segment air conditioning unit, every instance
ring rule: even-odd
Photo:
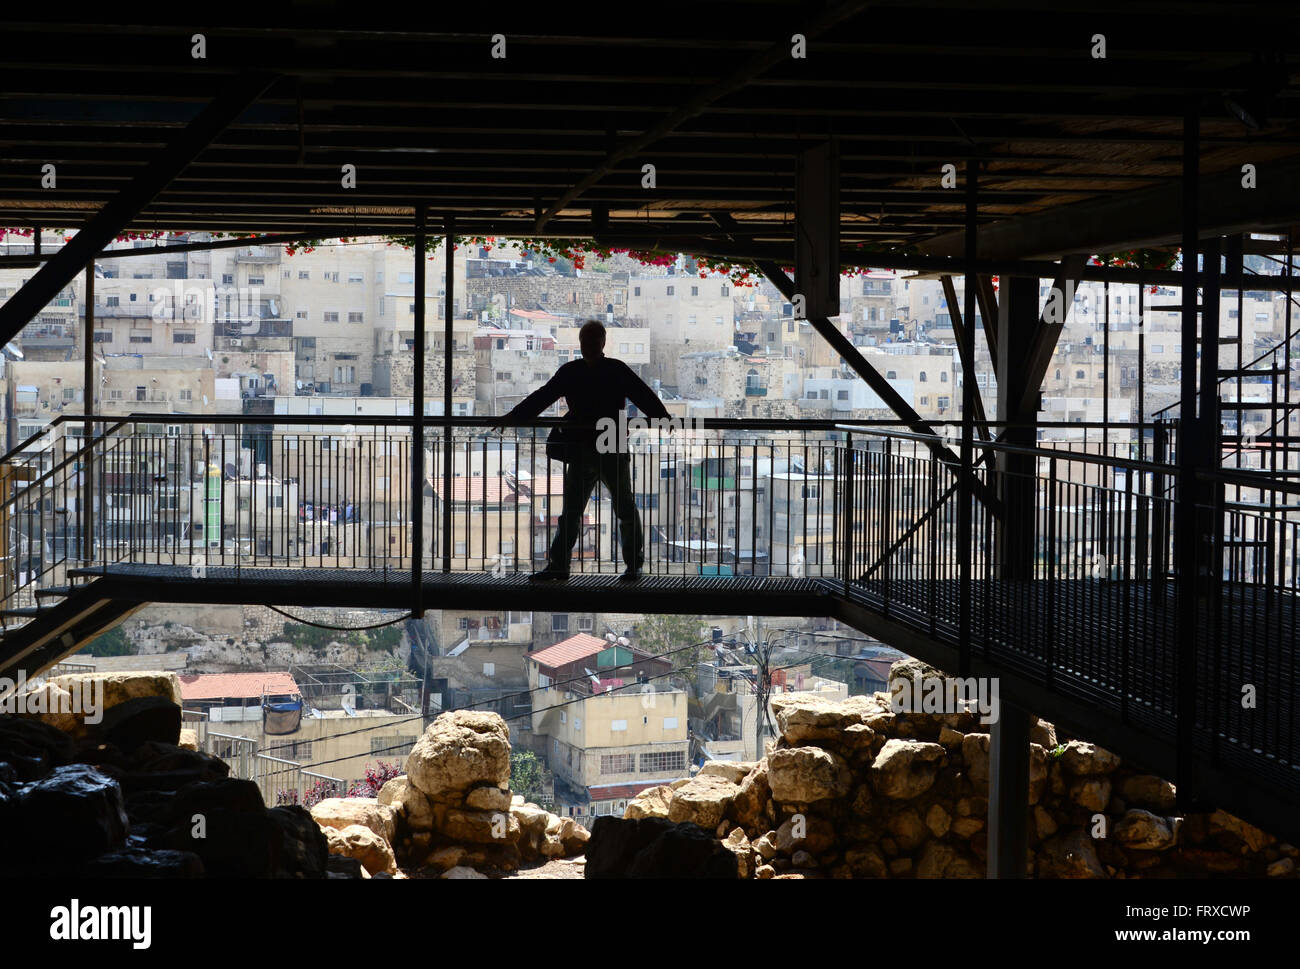
[[[238,347],[242,346],[242,338],[231,338],[229,342],[232,347]]]

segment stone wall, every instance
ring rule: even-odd
[[[832,702],[808,693],[773,698],[780,737],[760,762],[707,764],[695,778],[645,791],[628,806],[625,816],[694,823],[714,833],[736,857],[742,877],[982,878],[986,876],[990,735],[975,713],[893,713],[887,693]],[[1030,834],[1025,873],[1042,878],[1297,877],[1297,849],[1223,811],[1183,816],[1175,814],[1175,789],[1168,782],[1085,740],[1058,737],[1053,725],[1039,720],[1031,731]],[[942,675],[910,659],[895,665],[891,678]]]

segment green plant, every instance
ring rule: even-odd
[[[550,776],[535,753],[527,750],[518,750],[511,753],[511,774],[510,787],[513,793],[523,796],[526,801],[540,804]]]
[[[131,655],[134,651],[130,642],[120,627],[114,627],[97,637],[80,650],[82,654],[102,657]]]

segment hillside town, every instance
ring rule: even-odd
[[[269,801],[342,792],[416,742],[428,717],[453,709],[495,710],[509,723],[514,749],[536,755],[536,800],[583,825],[603,814],[621,815],[636,795],[716,762],[761,758],[775,693],[812,691],[833,700],[882,690],[899,653],[833,620],[516,611],[507,603],[494,613],[441,609],[402,623],[384,610],[314,609],[299,622],[258,605],[152,606],[59,666],[60,671],[167,669],[179,675],[188,727],[208,749],[257,776]],[[127,531],[209,553],[292,555],[323,565],[409,549],[410,527],[388,512],[410,457],[400,420],[410,417],[415,373],[415,276],[410,250],[380,239],[352,239],[300,248],[255,244],[152,256],[155,240],[117,243],[141,254],[104,260],[65,289],[5,350],[0,399],[9,450],[20,449],[57,420],[86,412],[81,380],[90,325],[95,414],[132,419],[178,448],[151,466],[169,479],[143,525],[134,511]],[[723,419],[889,422],[895,414],[769,282],[703,269],[687,256],[652,266],[622,254],[576,260],[543,256],[503,239],[464,241],[453,254],[451,306],[446,305],[446,251],[435,251],[425,272],[424,314],[432,322],[424,367],[429,416],[443,416],[447,330],[452,331],[450,397],[455,418],[499,418],[579,355],[579,329],[592,318],[607,327],[606,354],[627,363],[685,425]],[[1075,294],[1041,394],[1042,435],[1124,453],[1139,443],[1122,425],[1155,416],[1178,396],[1178,290],[1082,283]],[[791,574],[832,561],[836,534],[817,512],[818,460],[788,448],[687,459],[669,473],[704,491],[705,502],[684,498],[674,527],[654,494],[644,504],[652,549],[718,574]],[[872,270],[841,276],[839,328],[918,416],[940,425],[961,420],[963,374],[953,321],[964,301],[961,280]],[[472,438],[451,465],[453,568],[541,567],[563,489],[539,461],[522,468],[523,432],[513,466]],[[289,441],[312,432],[311,416],[387,420],[383,439],[304,443],[294,475],[277,474],[277,456],[241,440],[237,417],[298,419],[277,427]],[[1286,308],[1280,292],[1226,296],[1221,319],[1237,345],[1266,352],[1283,338]],[[576,552],[598,561],[616,557],[608,493],[596,492]],[[1273,385],[1251,383],[1228,420],[1268,426]],[[239,506],[212,513],[204,489],[215,473],[238,487]],[[974,378],[985,400],[998,393],[987,340],[979,340]],[[256,537],[238,535],[241,508],[269,508],[271,525]],[[425,490],[433,520],[441,517],[446,479],[436,458]],[[208,450],[187,488],[183,450],[193,452],[197,432]],[[0,268],[0,301],[25,283],[24,269]],[[134,507],[138,493],[127,471],[115,476],[120,504]],[[0,248],[8,256],[33,252],[33,238],[10,234]],[[347,482],[355,463],[377,465],[376,477]],[[197,232],[166,239],[172,245],[211,240]],[[46,231],[41,250],[58,249],[63,237]]]

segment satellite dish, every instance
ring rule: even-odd
[[[234,463],[227,463],[225,466],[225,473],[228,478],[233,479],[237,476],[238,471]]]
[[[591,679],[596,690],[600,689],[601,685],[599,676],[584,666],[584,671]]]
[[[294,383],[296,383],[296,389],[301,390],[303,386],[302,380],[298,380]]]

